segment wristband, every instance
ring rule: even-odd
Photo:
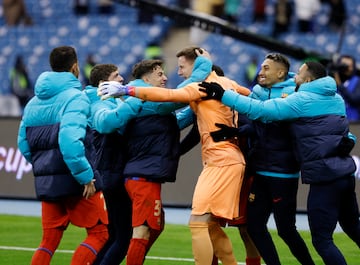
[[[135,96],[136,92],[135,94],[136,90],[135,92],[135,87],[133,86],[127,86],[126,90],[126,94],[130,96]]]

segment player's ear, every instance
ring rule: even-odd
[[[78,78],[80,73],[78,62],[75,62],[71,68],[70,71],[71,72]]]
[[[285,70],[281,69],[278,71],[278,78],[281,79],[285,79],[286,75],[285,77],[286,73]]]

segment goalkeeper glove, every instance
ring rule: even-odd
[[[101,97],[101,101],[107,99],[111,97],[119,97],[125,95],[135,96],[135,87],[127,85],[123,85],[120,83],[116,81],[107,81],[100,84],[97,90],[97,94]]]
[[[200,87],[204,87],[203,88],[199,88],[199,91],[204,92],[208,95],[201,98],[204,100],[211,99],[215,99],[221,101],[223,95],[225,91],[221,86],[221,85],[215,82],[203,82],[199,84]]]
[[[231,127],[224,124],[215,123],[215,125],[221,130],[210,132],[210,134],[214,142],[217,142],[227,140],[234,137],[238,136],[239,130],[238,132],[238,128]]]

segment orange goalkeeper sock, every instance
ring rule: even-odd
[[[193,222],[193,221],[189,223],[190,230],[192,235],[192,245],[193,253],[196,265],[208,265],[212,263],[213,257],[213,248],[209,234],[208,225],[206,222]]]
[[[214,222],[212,220],[209,224],[209,231],[214,251],[215,254],[222,263],[224,265],[237,265],[237,262],[235,257],[233,253],[233,250],[232,245],[230,240],[225,233],[218,222]]]

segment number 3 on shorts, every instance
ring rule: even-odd
[[[161,212],[161,200],[155,200],[154,212],[154,216],[160,216]]]

